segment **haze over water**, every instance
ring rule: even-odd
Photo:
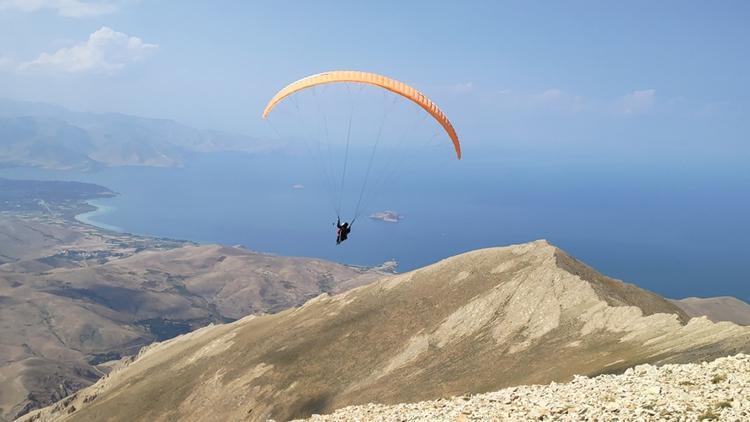
[[[544,238],[610,276],[620,278],[669,297],[731,295],[750,301],[747,265],[750,260],[750,225],[746,224],[750,209],[745,174],[717,171],[704,178],[691,169],[682,173],[644,166],[634,170],[611,163],[586,162],[555,153],[536,157],[520,157],[518,151],[496,150],[465,157],[461,162],[439,159],[438,153],[427,152],[422,159],[414,160],[370,205],[355,224],[350,240],[340,246],[335,246],[334,214],[309,160],[295,154],[212,154],[197,156],[183,168],[112,168],[94,173],[62,172],[27,169],[2,169],[0,177],[75,180],[99,183],[121,194],[116,198],[96,201],[112,210],[89,218],[93,221],[139,234],[232,245],[239,244],[254,250],[283,255],[313,256],[356,265],[377,265],[393,258],[399,262],[399,271],[407,271],[464,251]],[[366,218],[373,211],[393,210],[405,216],[401,223],[387,223]],[[305,189],[291,188],[300,183]]]

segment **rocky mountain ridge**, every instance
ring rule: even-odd
[[[232,323],[206,328],[147,348],[139,357],[96,383],[54,406],[28,416],[40,420],[98,420],[104,415],[115,420],[255,420],[300,418],[358,404],[416,402],[471,393],[482,393],[520,385],[570,381],[577,375],[615,374],[642,363],[660,364],[695,362],[750,351],[750,329],[730,323],[713,323],[704,318],[690,319],[681,309],[657,295],[601,275],[543,240],[530,243],[465,253],[409,273],[387,276],[376,282],[334,296],[322,295],[301,306],[272,315],[247,317]]]

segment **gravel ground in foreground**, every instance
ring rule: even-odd
[[[642,365],[629,369],[621,375],[604,375],[593,378],[579,376],[569,383],[559,384],[522,386],[504,389],[496,392],[414,403],[393,405],[372,404],[342,408],[329,415],[312,415],[310,421],[501,421],[544,420],[567,421],[591,420],[602,421],[702,421],[712,420],[729,421],[750,421],[750,356],[742,354],[705,363],[661,366]]]

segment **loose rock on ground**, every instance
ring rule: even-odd
[[[371,404],[342,408],[329,415],[314,415],[308,420],[317,421],[496,421],[544,420],[565,421],[595,420],[644,421],[746,421],[750,420],[750,356],[742,354],[697,364],[667,365],[659,367],[648,365],[636,366],[619,375],[603,375],[592,378],[577,376],[570,383],[559,384],[519,386],[490,393],[462,396],[423,402],[393,405]]]

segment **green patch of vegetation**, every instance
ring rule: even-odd
[[[118,360],[122,358],[121,354],[115,351],[110,351],[110,352],[91,355],[88,360],[89,364],[96,365],[113,360]]]
[[[687,380],[682,380],[684,381],[680,381],[678,384],[682,386],[693,385],[695,385],[695,383],[691,381]]]
[[[190,322],[182,320],[170,320],[162,318],[153,318],[144,320],[136,321],[136,324],[146,327],[149,331],[149,332],[155,336],[157,341],[163,341],[191,331],[191,327]]]
[[[16,212],[38,212],[65,211],[71,208],[95,208],[89,205],[83,204],[83,200],[101,198],[107,198],[115,196],[114,192],[102,186],[86,183],[54,181],[17,180],[0,178],[0,210]]]
[[[726,374],[715,374],[711,380],[711,381],[713,384],[717,384],[726,380],[727,377]]]
[[[186,296],[194,296],[185,286],[181,284],[178,284],[169,289],[179,294]]]

